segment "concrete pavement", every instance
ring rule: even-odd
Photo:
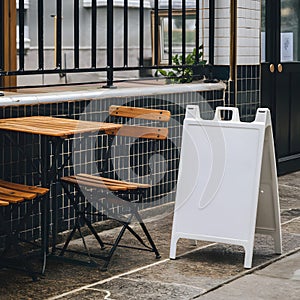
[[[284,299],[295,300],[300,300],[300,251],[293,254],[271,264],[271,265],[235,280],[223,286],[200,297],[201,299],[205,300],[244,299],[242,300],[265,299],[280,300]]]
[[[274,254],[274,242],[269,236],[261,235],[255,235],[255,242],[252,269],[248,270],[243,269],[244,251],[241,247],[216,243],[200,242],[196,245],[190,241],[180,239],[177,249],[178,259],[169,261],[169,251],[173,210],[173,204],[164,205],[158,209],[148,212],[147,225],[156,243],[161,255],[161,259],[157,260],[153,253],[143,252],[121,248],[116,251],[108,271],[102,273],[99,268],[76,265],[50,258],[48,262],[45,277],[37,282],[32,282],[28,276],[13,270],[0,269],[0,299],[103,299],[111,300],[126,299],[158,299],[163,300],[176,299],[265,299],[300,299],[300,283],[299,279],[300,261],[300,172],[280,177],[279,184],[283,246],[283,252],[281,256]],[[101,230],[102,238],[107,241],[116,233],[116,229]],[[98,244],[88,235],[87,241],[92,252],[99,252]],[[72,241],[72,249],[82,247],[81,240]],[[131,234],[126,233],[124,243],[132,243]]]

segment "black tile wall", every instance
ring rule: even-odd
[[[0,118],[6,118],[39,115],[59,116],[94,121],[103,121],[108,120],[108,109],[111,104],[166,109],[170,110],[173,118],[167,125],[169,129],[169,140],[158,142],[155,160],[150,157],[151,142],[137,141],[133,142],[126,138],[117,140],[114,144],[112,150],[114,154],[112,167],[108,172],[117,174],[125,180],[130,178],[131,173],[142,175],[141,182],[149,180],[149,165],[151,169],[151,177],[154,187],[146,198],[144,207],[166,203],[174,200],[181,140],[181,131],[186,105],[191,104],[199,105],[202,117],[208,119],[212,118],[214,110],[216,106],[224,105],[224,90],[213,90],[215,91],[177,93],[149,96],[114,98],[34,105],[26,106],[0,107]],[[10,133],[9,138],[21,146],[22,151],[20,151],[10,143],[9,139],[1,131],[0,138],[1,153],[0,158],[0,178],[16,182],[37,185],[41,183],[39,149],[41,141],[41,137],[28,134]],[[90,135],[88,136],[80,136],[65,140],[59,160],[66,164],[61,175],[71,175],[74,171],[88,172],[95,168],[99,171],[103,163],[102,151],[107,143],[107,135]],[[50,202],[55,201],[58,207],[59,231],[63,231],[70,228],[74,220],[74,213],[67,198],[63,194],[60,184],[51,187]],[[40,237],[40,210],[31,217],[30,227],[24,229],[23,234],[25,238],[36,239]],[[11,221],[14,225],[18,217],[19,212],[11,216]],[[142,149],[146,154],[138,155],[134,151]],[[94,154],[96,161],[92,163],[90,159]],[[72,162],[67,160],[71,154]],[[120,146],[129,148],[120,150]],[[137,161],[140,166],[134,166]],[[22,209],[26,209],[25,205]]]
[[[243,121],[250,122],[254,120],[257,108],[260,106],[260,65],[246,65],[242,66],[237,66],[237,92],[235,96],[236,98],[236,105],[240,111],[241,120]]]

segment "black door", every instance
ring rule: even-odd
[[[262,106],[271,108],[278,166],[278,173],[282,174],[298,170],[300,170],[300,0],[262,0],[262,77],[261,86]]]

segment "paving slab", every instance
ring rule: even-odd
[[[280,300],[284,299],[295,300],[299,300],[300,290],[300,252],[276,262],[265,268],[252,274],[243,277],[225,285],[207,294],[201,296],[199,299],[204,300],[222,300],[227,299],[260,300]]]
[[[280,209],[283,210],[297,208],[299,208],[300,194],[300,189],[289,185],[279,185],[280,201]]]
[[[279,177],[279,183],[280,185],[284,185],[291,186],[291,187],[300,189],[300,171],[296,172]]]
[[[281,300],[285,299],[294,300],[299,300],[300,288],[299,282],[295,281],[266,277],[257,275],[248,275],[225,286],[217,290],[205,295],[201,296],[200,300],[225,300],[223,299],[238,300],[242,299],[245,300]]]
[[[265,276],[273,277],[292,280],[298,280],[299,287],[300,285],[300,252],[297,252],[297,253],[287,257],[263,269],[256,272],[255,273],[255,274]]]
[[[292,221],[288,223],[283,225],[282,227],[284,231],[295,234],[295,235],[299,235],[300,237],[300,217],[299,219],[293,220]]]

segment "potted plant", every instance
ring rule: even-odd
[[[186,55],[185,60],[185,64],[191,67],[182,67],[183,63],[183,56],[178,54],[174,55],[172,59],[174,66],[171,70],[163,69],[158,69],[155,75],[161,74],[166,77],[168,83],[188,83],[194,80],[199,80],[203,78],[204,69],[204,65],[205,65],[207,61],[202,59],[203,57],[203,45],[201,45],[199,49],[199,62],[196,62],[196,48],[194,48],[192,52]],[[179,65],[181,67],[175,67]]]

